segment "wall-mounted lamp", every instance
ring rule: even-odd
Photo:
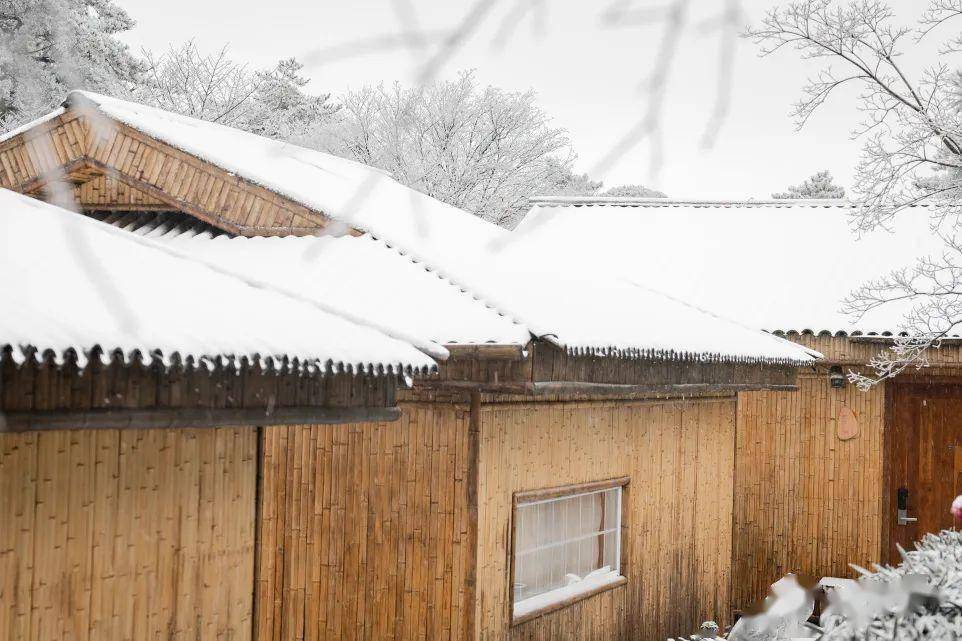
[[[831,367],[829,370],[829,378],[830,384],[833,389],[841,389],[845,387],[847,379],[840,366],[836,365]]]

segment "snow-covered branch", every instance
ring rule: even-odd
[[[853,228],[862,234],[886,227],[899,215],[928,215],[933,231],[945,241],[944,255],[924,259],[917,265],[885,276],[854,291],[844,305],[857,318],[884,304],[907,306],[901,329],[905,336],[871,362],[877,376],[851,375],[863,387],[912,367],[926,365],[925,353],[962,322],[962,276],[957,269],[960,245],[958,235],[962,202],[962,75],[938,62],[920,70],[909,70],[902,62],[903,47],[913,41],[905,36],[916,33],[915,42],[950,24],[962,14],[961,0],[933,0],[912,28],[898,23],[890,6],[877,0],[859,0],[840,4],[832,0],[800,0],[771,10],[759,26],[747,31],[766,56],[787,47],[796,49],[804,59],[822,60],[842,67],[840,73],[827,66],[805,85],[794,113],[798,126],[804,126],[840,86],[851,84],[861,87],[857,100],[863,120],[853,133],[864,141],[852,191],[856,203],[851,218]]]

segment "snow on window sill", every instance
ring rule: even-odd
[[[589,575],[582,579],[565,586],[515,602],[513,609],[512,625],[516,625],[533,619],[575,603],[607,590],[626,584],[627,579],[616,571],[610,571],[596,576]]]

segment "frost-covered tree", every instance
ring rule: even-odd
[[[844,188],[835,184],[832,175],[827,169],[816,173],[799,185],[790,186],[786,192],[772,193],[772,198],[779,199],[842,199],[846,196]]]
[[[842,85],[858,86],[857,102],[865,121],[853,132],[864,141],[852,191],[859,207],[853,208],[853,222],[861,232],[882,227],[914,206],[924,204],[927,211],[935,231],[945,242],[945,252],[860,287],[846,302],[847,310],[857,316],[897,301],[909,301],[911,310],[901,326],[907,335],[872,361],[876,374],[872,379],[851,375],[863,387],[913,366],[925,365],[925,352],[962,322],[962,239],[959,235],[962,212],[962,108],[959,72],[943,62],[962,50],[962,34],[947,34],[939,57],[922,70],[907,67],[903,53],[915,43],[949,29],[962,14],[961,0],[931,0],[911,27],[900,22],[886,3],[868,0],[840,4],[829,0],[802,0],[771,9],[760,25],[747,31],[766,55],[784,48],[795,48],[804,59],[825,60],[825,67],[805,85],[793,112],[800,128]]]
[[[36,117],[53,108],[70,89],[83,88],[105,93],[124,93],[133,85],[139,70],[139,62],[115,36],[133,27],[134,23],[127,13],[110,0],[1,0],[0,5],[0,132]]]
[[[193,40],[179,47],[172,47],[161,57],[145,51],[146,69],[143,81],[135,92],[135,99],[166,110],[276,138],[288,139],[306,136],[317,127],[327,122],[336,109],[330,100],[330,94],[310,95],[304,89],[309,80],[300,75],[302,65],[292,58],[280,61],[272,70],[254,71],[230,58],[227,45],[212,54],[201,53]]]
[[[343,95],[339,118],[326,137],[314,141],[315,146],[388,171],[402,183],[496,223],[510,227],[526,210],[529,196],[544,194],[565,183],[573,157],[565,130],[552,126],[547,115],[536,105],[534,92],[506,92],[493,87],[479,87],[472,72],[464,72],[455,80],[434,82],[425,86],[405,87],[398,84],[363,88]]]
[[[649,188],[639,184],[625,184],[610,188],[601,192],[601,196],[632,198],[667,198],[666,194],[660,191]]]
[[[603,182],[594,180],[586,173],[577,174],[564,161],[552,158],[549,162],[557,163],[558,167],[557,178],[552,184],[545,186],[542,193],[531,194],[537,196],[541,195],[554,196],[586,196],[595,195],[603,188]]]

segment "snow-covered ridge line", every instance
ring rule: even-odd
[[[532,196],[527,200],[531,205],[583,206],[598,205],[636,207],[671,207],[682,206],[732,208],[770,206],[791,208],[790,207],[856,208],[858,204],[848,200],[836,199],[752,199],[746,200],[730,199],[711,199],[659,198],[595,196]]]
[[[66,107],[62,106],[36,119],[6,132],[0,135],[0,144],[42,124],[55,119],[65,113]]]

